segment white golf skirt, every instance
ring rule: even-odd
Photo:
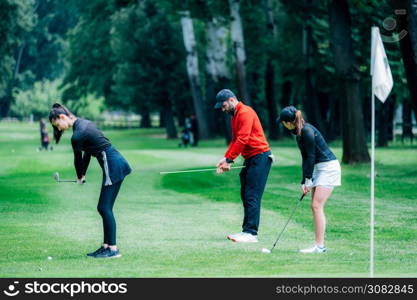
[[[327,188],[333,188],[341,185],[341,168],[338,160],[334,160],[315,164],[312,177],[313,177],[313,187],[319,186],[323,186]]]

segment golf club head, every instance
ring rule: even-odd
[[[59,173],[57,172],[56,171],[53,175],[54,180],[57,182],[61,181],[60,180]]]
[[[74,180],[62,180],[61,181],[60,176],[58,172],[55,172],[53,176],[53,177],[55,180],[55,181],[59,183],[64,182],[69,182],[74,183],[78,181]],[[85,182],[84,180],[83,184]]]

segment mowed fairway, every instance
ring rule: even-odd
[[[62,179],[74,179],[73,156],[69,141],[71,132],[65,133],[62,142],[51,152],[36,152],[39,142],[38,125],[0,123],[0,248],[0,277],[352,277],[367,277],[369,273],[369,165],[342,166],[342,187],[335,190],[326,207],[328,225],[327,236],[328,252],[322,255],[301,255],[297,250],[314,242],[310,198],[304,201],[272,254],[261,254],[262,247],[271,247],[299,197],[300,155],[292,140],[272,144],[272,149],[278,160],[272,168],[264,195],[258,244],[241,245],[230,242],[225,236],[240,231],[243,211],[240,200],[238,169],[219,176],[212,172],[161,176],[160,171],[199,168],[215,165],[226,149],[223,140],[204,141],[199,148],[178,149],[176,141],[165,141],[163,129],[146,130],[104,131],[115,147],[128,159],[133,171],[124,182],[114,209],[118,227],[118,244],[123,255],[121,259],[103,260],[89,258],[84,255],[100,246],[102,235],[101,219],[96,210],[101,180],[101,171],[96,160],[92,158],[87,175],[87,184],[82,186],[71,183],[56,183],[51,175],[58,170]],[[376,208],[376,243],[375,276],[417,277],[416,247],[417,243],[417,148],[409,146],[394,146],[386,149],[377,149]],[[331,145],[337,157],[341,159],[341,147]]]

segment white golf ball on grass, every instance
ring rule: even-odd
[[[48,260],[52,260],[53,258],[50,256],[47,257]]]
[[[270,250],[266,248],[262,248],[261,252],[262,251],[264,253],[270,254],[272,252]]]

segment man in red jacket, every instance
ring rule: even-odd
[[[229,171],[235,158],[241,154],[245,160],[244,167],[240,173],[241,191],[241,197],[244,208],[244,216],[242,228],[242,232],[227,236],[228,239],[237,242],[258,242],[257,234],[259,225],[261,200],[271,166],[273,157],[257,114],[252,108],[238,101],[232,91],[223,88],[217,95],[215,109],[222,109],[222,111],[231,115],[232,139],[224,158],[219,161],[217,165],[217,173]]]

